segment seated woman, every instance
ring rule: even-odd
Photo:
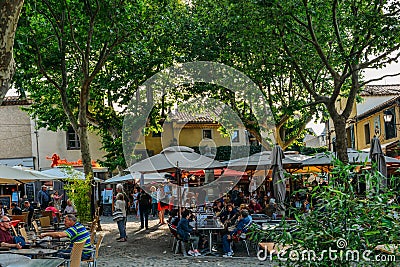
[[[221,212],[219,216],[222,223],[227,227],[235,223],[235,221],[231,221],[231,219],[233,219],[237,212],[236,207],[235,209],[231,203],[228,203],[226,206],[226,207],[223,212]]]
[[[190,234],[193,233],[193,227],[189,225],[189,219],[191,216],[190,210],[186,210],[182,212],[182,217],[178,224],[177,229],[177,233],[178,237],[185,241],[191,241],[193,245],[193,250],[188,250],[188,254],[192,256],[199,256],[201,255],[198,249],[199,237]]]
[[[225,234],[222,239],[223,246],[223,250],[224,254],[223,257],[231,257],[233,256],[233,252],[231,249],[230,243],[232,239],[232,237],[238,234],[246,231],[247,227],[251,224],[252,220],[251,216],[249,214],[248,210],[244,209],[240,211],[240,215],[238,218],[238,222],[234,230],[229,233],[230,234]]]
[[[67,204],[64,210],[64,214],[76,214],[77,212],[73,205],[71,200],[69,199],[67,199],[66,204]]]
[[[54,224],[55,222],[56,224],[58,220],[57,219],[57,213],[59,213],[59,210],[58,209],[54,207],[54,203],[51,200],[48,204],[48,207],[44,210],[47,211],[52,211],[52,216]]]

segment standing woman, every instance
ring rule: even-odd
[[[124,195],[122,193],[118,193],[116,197],[116,201],[114,207],[116,211],[117,209],[121,210],[124,218],[125,219],[121,220],[117,221],[118,228],[120,236],[117,238],[118,242],[125,242],[127,241],[127,237],[126,233],[125,224],[126,212],[126,203],[124,199]]]
[[[54,207],[59,210],[61,210],[61,202],[63,195],[63,193],[60,197],[58,191],[55,191],[53,194],[53,199]]]

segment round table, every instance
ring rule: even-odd
[[[33,257],[31,258],[36,258],[40,256],[51,255],[53,255],[57,253],[59,251],[52,249],[33,248],[29,248],[31,249],[26,249],[10,250],[9,252],[14,254],[25,255],[30,255]]]

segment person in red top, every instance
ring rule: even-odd
[[[54,203],[52,201],[48,204],[49,206],[44,210],[47,211],[52,211],[53,222],[57,222],[57,215],[55,214],[59,213],[59,210],[58,209],[54,207]]]
[[[21,249],[22,247],[20,243],[15,243],[14,239],[10,233],[11,225],[10,221],[11,222],[10,218],[6,216],[2,216],[0,222],[0,245],[1,247],[5,247]]]
[[[248,209],[249,209],[251,213],[260,213],[262,212],[262,208],[260,204],[259,204],[253,199],[252,199],[249,204]]]

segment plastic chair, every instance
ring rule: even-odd
[[[73,245],[69,261],[67,261],[67,266],[70,267],[80,267],[81,262],[82,252],[84,248],[86,241],[81,241],[83,242],[75,242]]]
[[[81,262],[88,263],[88,266],[91,266],[96,267],[97,265],[97,260],[99,252],[100,247],[102,243],[103,237],[104,239],[105,234],[100,234],[98,237],[96,244],[94,253],[93,253],[91,258],[87,260],[84,260]]]

